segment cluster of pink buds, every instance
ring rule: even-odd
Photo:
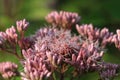
[[[41,52],[34,51],[31,49],[26,50],[28,51],[23,50],[23,55],[25,59],[26,60],[22,62],[22,63],[24,67],[24,72],[21,73],[22,79],[23,80],[27,80],[25,79],[32,80],[44,80],[42,79],[47,78],[50,77],[51,79],[50,75],[51,77],[52,73],[57,66],[60,62],[62,58],[59,57],[58,54],[54,54],[56,53],[46,51],[46,52],[41,51]]]
[[[35,36],[36,38],[39,37],[44,38],[46,36],[54,36],[57,31],[55,28],[50,29],[52,28],[42,28],[44,29],[40,29],[36,32]]]
[[[17,38],[18,36],[16,32],[16,30],[14,26],[13,26],[10,28],[6,29],[6,33],[8,38],[8,40],[11,40],[8,42],[17,42]]]
[[[0,39],[1,37],[0,41],[3,42],[6,40],[8,40],[10,43],[17,42],[17,39],[18,35],[16,34],[16,30],[14,26],[10,27],[12,28],[5,29],[7,30],[4,32],[0,32]]]
[[[22,74],[22,79],[24,80],[28,78],[29,80],[36,79],[36,76],[34,72],[38,73],[37,71],[39,67],[36,67],[32,66],[34,62],[34,65],[37,65],[38,63],[38,62],[42,64],[42,65],[41,66],[45,65],[44,67],[39,74],[38,78],[43,80],[46,77],[50,77],[50,79],[54,71],[56,71],[61,74],[61,75],[65,73],[68,68],[68,64],[69,65],[75,68],[73,74],[77,72],[79,74],[83,74],[87,72],[93,71],[97,71],[103,69],[104,66],[101,67],[102,64],[98,64],[104,62],[102,59],[104,52],[105,52],[104,49],[105,48],[107,43],[109,43],[113,42],[113,33],[110,33],[108,29],[106,28],[102,28],[104,29],[100,30],[96,28],[94,29],[92,25],[85,25],[79,26],[77,25],[76,27],[80,36],[75,36],[72,35],[70,30],[59,29],[55,28],[47,28],[39,29],[34,36],[35,40],[34,48],[33,46],[31,49],[25,50],[22,52],[25,59],[25,61],[23,61],[24,71]],[[48,73],[44,73],[47,69]],[[58,69],[60,65],[61,67],[62,68]],[[37,58],[40,62],[39,61],[36,61]],[[63,78],[61,77],[60,77],[61,79]],[[29,68],[28,65],[30,66]],[[50,66],[45,66],[48,65]],[[34,70],[36,71],[31,71]],[[101,78],[101,73],[100,76]],[[29,62],[29,64],[27,63]],[[29,70],[30,68],[30,72]],[[38,58],[39,56],[39,59]]]
[[[101,68],[99,68],[100,70],[99,69],[100,78],[103,80],[115,79],[113,78],[116,77],[118,74],[118,70],[120,69],[120,65],[113,64],[109,63],[101,63],[101,67],[100,65]]]
[[[48,66],[49,64],[49,67],[47,67],[45,66],[45,70],[47,70],[49,71],[49,75],[53,73],[58,68],[61,63],[63,65],[60,66],[64,66],[62,63],[63,62],[64,64],[65,57],[68,61],[68,59],[72,59],[69,56],[73,53],[74,53],[78,54],[77,53],[79,50],[78,38],[76,37],[72,37],[70,31],[64,30],[61,29],[61,30],[56,29],[52,28],[53,29],[48,28],[44,28],[39,30],[38,31],[34,37],[36,38],[36,41],[34,45],[34,48],[26,50],[23,50],[22,52],[25,59],[25,61],[23,61],[24,67],[25,67],[24,71],[24,76],[22,73],[22,75],[25,79],[25,74],[27,77],[27,74],[29,71],[26,73],[26,70],[25,69],[29,69],[29,67],[27,67],[26,60],[27,62],[29,61],[30,63],[35,62],[31,59],[38,57],[39,57],[38,60],[40,59],[40,62],[42,59],[43,63],[41,66],[45,64]],[[39,75],[40,79],[42,79],[46,76],[48,76],[48,74],[43,74],[45,75],[41,74],[43,73],[45,72],[42,72],[43,68],[41,71],[41,73],[40,72]],[[31,69],[34,68],[34,66],[31,66]],[[38,64],[36,60],[36,65]],[[40,67],[35,67],[37,69]],[[61,70],[64,72],[64,69]],[[41,75],[43,76],[41,77],[40,75]],[[68,58],[66,58],[67,57],[68,55]],[[30,80],[32,80],[31,78]]]
[[[78,37],[74,36],[72,36],[70,31],[69,30],[65,30],[65,31],[62,29],[60,30],[52,28],[54,29],[50,29],[44,28],[45,29],[41,29],[37,32],[36,36],[37,34],[37,42],[36,40],[34,47],[35,45],[35,50],[40,51],[49,50],[56,53],[64,55],[68,55],[69,53],[73,53],[73,52],[77,53],[79,50],[79,45],[78,40],[79,42]]]
[[[28,49],[30,46],[31,48],[31,46],[33,43],[33,39],[30,37],[24,37],[24,32],[28,26],[28,21],[27,23],[25,19],[21,20],[16,22],[16,27],[18,28],[16,28],[13,26],[5,30],[7,31],[3,32],[0,32],[0,49],[6,52],[13,54],[19,58],[20,60],[22,57],[23,56],[19,56],[17,53],[17,50],[16,50],[19,45],[20,50],[24,49]],[[17,34],[17,30],[19,33],[20,34]]]
[[[14,26],[11,27],[5,30],[7,31],[3,32],[0,32],[0,43],[4,42],[6,40],[10,43],[17,43],[18,39],[18,35],[17,32],[15,32],[18,30],[19,33],[20,31],[20,33],[24,31],[24,29],[25,31],[28,26],[28,22],[26,22],[25,18],[24,20],[18,21],[16,23],[17,29],[17,30],[16,29]],[[23,36],[24,35],[20,35],[20,38],[22,36],[23,39]]]
[[[82,26],[76,25],[76,28],[79,34],[83,37],[92,41],[99,41],[101,46],[105,47],[107,43],[111,43],[112,42],[113,34],[112,32],[108,32],[110,31],[106,28],[100,29],[102,30],[95,28],[95,30],[92,24],[86,25],[88,24],[84,25],[80,25]]]
[[[98,66],[98,62],[101,62],[103,54],[103,51],[98,48],[100,47],[96,47],[97,43],[91,43],[83,42],[83,44],[82,44],[78,54],[72,54],[72,55],[71,59],[73,59],[69,61],[69,59],[67,62],[76,67],[74,68],[76,69],[75,72],[76,70],[79,74],[82,74],[89,71],[95,71]]]
[[[72,26],[79,22],[80,18],[80,16],[76,13],[68,12],[62,11],[58,12],[54,11],[52,12],[46,16],[46,18],[47,22],[53,24],[54,26],[63,27],[61,28],[71,29]]]
[[[0,32],[0,49],[2,50],[6,50],[6,52],[13,52],[14,54],[14,50],[18,40],[18,36],[16,32],[16,30],[14,26],[11,27],[5,30],[7,31],[3,32]]]
[[[10,62],[3,62],[1,63],[0,64],[0,74],[1,74],[3,78],[8,79],[14,76],[18,75],[18,71],[17,70],[18,66],[14,63]]]
[[[46,67],[48,67],[50,66],[45,64],[45,63],[40,57],[34,56],[35,57],[31,57],[25,60],[24,63],[24,72],[21,73],[22,77],[22,80],[41,80],[46,77],[48,77],[52,74],[51,73]]]
[[[25,19],[22,20],[18,21],[17,20],[16,24],[18,32],[21,32],[26,30],[29,24],[28,21],[27,23]]]
[[[120,48],[120,30],[118,28],[116,31],[117,34],[114,34],[113,39],[112,40],[115,45],[119,50]]]

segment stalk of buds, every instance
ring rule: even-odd
[[[18,36],[16,32],[16,30],[14,26],[11,27],[5,30],[7,31],[3,32],[0,32],[0,39],[1,37],[0,42],[0,49],[9,53],[11,53],[16,54],[16,50],[15,52],[17,42],[18,40]]]
[[[28,25],[28,21],[27,23],[25,19],[21,20],[16,22],[16,27],[18,28],[16,28],[13,26],[5,30],[7,31],[3,32],[0,32],[0,49],[3,51],[10,53],[14,55],[20,59],[23,57],[21,56],[17,53],[17,44],[19,46],[20,50],[25,49],[29,49],[27,48],[31,47],[32,44],[34,44],[32,38],[28,37],[29,38],[25,37],[24,36],[24,31],[27,29]],[[19,33],[20,34],[17,34],[17,30]]]
[[[17,20],[16,25],[17,29],[21,36],[22,37],[24,37],[24,32],[27,28],[29,24],[28,21],[27,23],[25,19],[22,20],[18,21]]]

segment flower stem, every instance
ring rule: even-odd
[[[57,80],[54,72],[53,75],[52,75],[54,80]]]
[[[60,80],[64,80],[64,73],[60,73]]]

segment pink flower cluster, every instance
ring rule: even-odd
[[[0,32],[0,39],[1,37],[0,41],[1,45],[3,41],[4,42],[7,40],[11,43],[15,44],[17,41],[18,34],[17,36],[16,31],[16,30],[14,26],[10,27],[12,28],[5,29],[7,30],[4,32]]]
[[[77,13],[67,12],[63,11],[57,12],[58,11],[55,11],[51,12],[51,13],[47,15],[45,19],[48,21],[46,22],[53,24],[53,26],[55,26],[62,27],[67,29],[71,29],[72,26],[79,22],[80,18],[80,17]]]
[[[17,70],[18,66],[14,63],[10,62],[3,62],[1,63],[0,64],[0,73],[4,79],[5,78],[8,79],[12,77],[13,76],[19,75],[16,73],[18,73]]]
[[[110,31],[106,28],[100,29],[102,30],[95,28],[95,30],[92,24],[86,25],[88,24],[84,25],[80,25],[82,26],[76,25],[76,28],[79,34],[84,37],[90,40],[96,42],[94,41],[99,41],[100,45],[103,47],[105,47],[108,43],[112,44],[110,43],[114,43],[117,48],[120,49],[120,30],[118,29],[116,30],[116,34],[111,33],[113,32],[108,32]]]
[[[16,27],[18,28],[16,28],[13,26],[5,30],[7,31],[3,32],[0,32],[0,50],[2,50],[9,53],[13,54],[19,58],[19,59],[23,57],[21,55],[20,57],[17,53],[17,44],[19,47],[21,51],[24,47],[24,49],[28,49],[31,45],[32,43],[33,45],[32,39],[29,37],[24,37],[24,32],[28,26],[28,21],[27,23],[25,19],[23,20],[21,20],[16,22]],[[17,30],[19,33],[20,34],[17,34]]]
[[[76,25],[76,28],[78,32],[81,36],[83,36],[92,41],[97,41],[101,42],[100,45],[104,47],[105,47],[107,43],[112,43],[113,35],[113,33],[112,32],[108,32],[110,31],[106,28],[100,29],[102,30],[95,28],[95,30],[92,24],[87,25],[87,24],[83,25],[80,25],[82,26]]]
[[[30,71],[32,71],[33,72],[30,73],[34,75],[34,73],[36,71],[33,71],[32,70],[34,67],[34,70],[36,70],[38,76],[39,74],[39,79],[37,80],[44,79],[46,75],[46,77],[50,77],[54,71],[58,68],[60,64],[64,63],[65,58],[68,59],[70,59],[70,57],[66,58],[68,56],[72,54],[73,53],[77,53],[79,50],[79,44],[77,43],[77,39],[74,37],[72,37],[70,31],[59,30],[57,29],[43,28],[38,31],[34,37],[35,39],[36,37],[36,41],[34,47],[34,48],[26,50],[28,51],[23,50],[23,52],[22,52],[25,59],[25,61],[23,61],[24,71],[22,74],[22,76],[24,72],[24,76],[21,78],[24,80],[28,78],[26,77],[31,75],[25,75],[31,72]],[[42,68],[41,69],[41,73],[38,69],[40,69],[37,67],[32,66],[32,62],[33,63],[35,64],[33,65],[38,65],[39,63],[44,64],[38,67]],[[36,79],[36,77],[34,76],[33,75],[32,79],[30,78],[28,79],[32,80]],[[37,59],[36,58],[41,61],[37,61],[33,59]],[[27,69],[30,67],[31,67],[31,70]],[[45,65],[43,66],[45,67],[40,67],[42,66]],[[31,62],[31,65],[28,64],[30,64]],[[41,62],[42,60],[42,63]],[[46,71],[43,71],[44,70]]]
[[[114,79],[115,76],[119,73],[120,65],[118,64],[107,63],[103,60],[104,52],[105,54],[106,45],[115,44],[115,45],[119,50],[120,48],[120,30],[118,29],[116,30],[116,34],[113,33],[108,30],[110,29],[105,28],[101,29],[97,28],[94,28],[92,24],[87,25],[87,24],[82,25],[78,25],[77,22],[78,23],[80,18],[78,14],[76,13],[66,12],[62,11],[58,12],[54,11],[47,15],[46,18],[47,22],[52,24],[53,25],[45,28],[40,28],[34,35],[27,37],[25,37],[24,33],[27,28],[28,24],[25,19],[16,22],[16,28],[12,26],[13,27],[9,28],[4,32],[0,32],[0,49],[4,51],[6,51],[15,55],[19,58],[21,63],[22,63],[23,69],[21,73],[21,79],[24,80],[47,80],[45,79],[52,80],[56,80],[55,76],[59,77],[60,80],[64,80],[65,77],[68,72],[67,77],[71,80],[83,74],[90,72],[98,72],[100,76],[100,80],[105,80]],[[74,26],[76,25],[76,29],[79,34],[78,35],[75,33],[71,32],[72,26]],[[5,68],[0,66],[0,71],[3,76],[6,75],[8,77],[14,74],[9,75],[5,74],[3,75],[2,71],[3,72],[5,72]],[[21,51],[21,56],[17,54],[17,50],[18,46]],[[11,64],[14,65],[12,63],[9,63],[10,66]],[[72,70],[68,69],[72,68]],[[3,64],[5,64],[9,65],[5,63]],[[17,33],[18,30],[18,35]]]
[[[102,80],[113,79],[114,79],[114,77],[118,76],[117,70],[118,72],[120,65],[113,64],[109,63],[104,63],[99,67],[102,67],[98,69],[100,69],[99,72],[100,76]]]
[[[46,62],[43,61],[40,57],[36,56],[34,57],[27,58],[24,62],[24,66],[23,64],[24,68],[24,72],[21,73],[22,77],[21,79],[24,80],[42,80],[42,78],[47,77],[49,77],[51,73],[52,72],[47,69],[46,68],[47,64],[46,66]]]
[[[18,21],[17,20],[16,24],[18,32],[21,32],[26,30],[29,24],[28,21],[27,23],[25,19],[22,20]]]

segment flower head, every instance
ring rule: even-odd
[[[14,26],[11,27],[7,29],[6,30],[7,37],[8,39],[7,38],[8,41],[14,43],[12,42],[17,42],[18,34],[17,36],[16,30]]]
[[[79,51],[79,49],[78,38],[76,36],[72,37],[71,32],[66,30],[65,32],[62,28],[61,30],[55,29],[51,30],[53,29],[46,29],[46,33],[44,33],[45,29],[40,29],[38,33],[37,31],[37,35],[39,34],[41,35],[37,36],[37,41],[35,43],[35,49],[38,51],[40,51],[44,49],[45,50],[47,50],[55,52],[59,54],[68,55],[70,53],[76,52],[75,53],[78,51]]]
[[[3,62],[1,63],[0,64],[0,74],[1,74],[3,78],[7,78],[7,79],[12,77],[18,75],[17,72],[18,74],[17,70],[18,66],[14,63],[10,62]]]
[[[100,78],[103,80],[110,79],[114,79],[114,76],[115,78],[118,74],[118,70],[120,67],[120,65],[108,63],[102,63],[99,69],[100,69],[99,74],[100,74]]]
[[[76,24],[76,28],[79,34],[84,38],[89,40],[97,42],[95,41],[99,41],[100,45],[103,47],[105,47],[107,43],[112,43],[113,33],[112,32],[108,32],[110,31],[106,28],[100,29],[102,30],[95,28],[94,28],[92,24],[87,25],[88,24],[82,25],[81,26],[77,25]]]
[[[20,32],[26,30],[29,24],[28,21],[27,23],[25,19],[22,20],[18,21],[17,20],[16,24],[18,32]]]
[[[61,27],[67,29],[71,29],[71,27],[75,24],[79,22],[80,18],[80,15],[79,17],[77,13],[68,12],[62,11],[58,12],[54,11],[52,12],[46,16],[46,18],[47,22],[53,24],[55,26]]]
[[[51,67],[50,65],[52,65],[48,63],[50,62],[45,61],[45,58],[41,57],[42,53],[43,53],[45,57],[45,54],[43,52],[39,53],[36,53],[31,50],[30,50],[26,52],[23,52],[24,54],[25,59],[23,63],[24,68],[24,72],[21,73],[22,77],[22,80],[27,80],[25,79],[32,80],[41,80],[46,77],[48,77],[52,74]],[[36,55],[38,54],[38,56]]]

